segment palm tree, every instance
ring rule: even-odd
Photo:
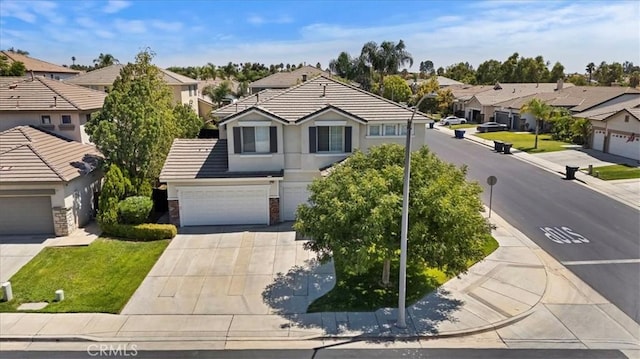
[[[218,105],[218,107],[222,106],[222,103],[226,96],[231,93],[230,83],[228,81],[224,81],[215,87],[211,85],[206,86],[202,91],[203,95],[207,96]]]
[[[107,54],[100,53],[100,54],[97,58],[93,60],[94,63],[96,68],[101,68],[117,64],[120,62],[112,55],[107,53]]]
[[[538,149],[538,138],[539,128],[542,121],[548,120],[550,116],[553,108],[541,100],[537,98],[533,98],[522,106],[520,110],[521,113],[529,113],[533,115],[536,121],[535,128],[535,138],[534,149]]]
[[[586,70],[589,75],[589,85],[591,85],[592,78],[592,74],[594,71],[596,67],[594,63],[592,62],[591,62],[586,66]]]
[[[71,57],[72,61],[72,66],[75,66],[76,57],[74,56]]]
[[[384,77],[386,75],[398,73],[400,67],[409,64],[409,66],[413,66],[413,59],[410,53],[406,51],[406,47],[402,39],[396,44],[391,41],[384,41],[379,46],[374,42],[369,42],[364,45],[361,52],[361,58],[370,66],[373,71],[377,72],[380,76],[380,83],[383,83]]]

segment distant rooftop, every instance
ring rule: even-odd
[[[85,86],[108,86],[112,85],[120,74],[120,70],[126,65],[120,64],[116,64],[109,66],[78,75],[64,80],[65,82]],[[197,80],[181,75],[165,69],[159,68],[160,71],[165,82],[170,85],[185,85],[198,84]]]
[[[33,79],[29,76],[25,77],[0,77],[0,111],[37,111],[70,110],[81,111],[94,110],[102,108],[106,94],[103,92],[90,89],[56,80],[52,80],[41,76],[34,76]]]
[[[48,62],[33,58],[10,51],[0,51],[0,53],[8,58],[9,63],[14,62],[21,62],[24,64],[27,71],[40,72],[56,73],[79,74],[80,71],[57,65]]]
[[[250,83],[249,88],[288,88],[304,81],[303,77],[305,76],[310,79],[321,74],[330,75],[330,74],[323,70],[312,66],[307,65],[292,71],[285,71],[276,73],[256,81]]]

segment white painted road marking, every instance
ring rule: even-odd
[[[566,266],[575,265],[608,264],[627,264],[640,263],[640,259],[621,259],[617,260],[597,260],[575,261],[567,261],[561,263]]]
[[[547,238],[556,243],[561,244],[576,244],[589,243],[589,240],[583,236],[575,232],[569,227],[561,226],[563,227],[539,227],[544,233]]]

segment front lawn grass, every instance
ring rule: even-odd
[[[99,238],[87,247],[49,247],[44,249],[10,279],[12,285],[14,297],[13,301],[0,303],[0,312],[16,311],[20,304],[30,302],[48,302],[51,303],[38,312],[90,312],[119,313],[168,245],[168,240],[141,242],[122,241],[104,238]],[[54,302],[55,292],[58,288],[64,290],[65,299],[60,302]]]
[[[467,124],[463,124],[451,125],[450,128],[453,129],[459,129],[474,128],[478,126],[478,124],[470,123],[465,123]]]
[[[338,258],[333,257],[336,275],[336,284],[333,289],[323,296],[312,302],[306,312],[343,311],[373,311],[385,307],[397,307],[398,301],[398,286],[399,260],[392,261],[391,272],[391,286],[384,288],[379,283],[381,278],[382,264],[374,266],[373,270],[363,274],[355,274],[347,270]],[[417,263],[409,262],[407,264],[407,290],[406,299],[409,306],[450,279],[445,273],[437,269],[421,266]],[[498,242],[489,235],[483,245],[483,251],[485,257],[498,248]],[[475,263],[471,262],[469,267]]]
[[[640,178],[640,168],[623,164],[616,165],[612,165],[597,167],[593,167],[593,174],[597,171],[599,172],[599,178],[605,180],[610,180],[631,179]]]
[[[534,150],[535,134],[527,133],[520,133],[501,131],[502,132],[478,133],[474,135],[487,140],[497,140],[513,144],[513,148],[526,152],[533,153],[551,152],[565,150],[568,148],[562,146],[571,145],[571,143],[553,140],[549,134],[540,134],[538,137],[538,148]]]

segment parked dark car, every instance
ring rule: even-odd
[[[507,129],[507,125],[496,122],[487,122],[477,126],[477,131],[481,133],[488,132],[506,131]]]

